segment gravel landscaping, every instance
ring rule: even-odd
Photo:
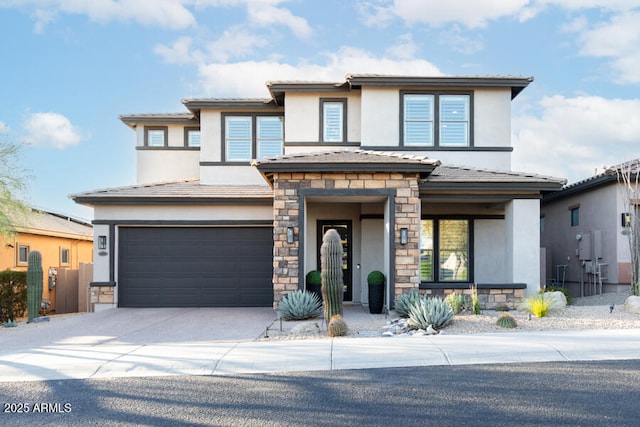
[[[628,292],[619,292],[573,299],[565,309],[549,312],[546,317],[540,318],[529,316],[527,312],[513,310],[507,312],[517,320],[517,327],[510,329],[497,326],[495,321],[504,313],[491,310],[483,310],[479,316],[466,312],[456,315],[451,323],[441,330],[440,334],[467,334],[527,332],[565,330],[575,330],[640,329],[640,315],[624,312],[624,303],[629,294]],[[356,316],[350,311],[345,310],[345,319],[348,325],[350,337],[379,336],[390,327],[396,317],[392,311],[389,315],[371,315],[365,312],[355,310]],[[327,338],[322,319],[294,322],[284,321],[281,332],[277,322],[270,327],[268,332],[270,340],[295,339]],[[314,329],[314,324],[319,325]]]

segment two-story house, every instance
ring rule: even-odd
[[[268,306],[276,303],[288,292],[304,288],[306,272],[320,268],[319,249],[324,231],[336,228],[343,238],[345,302],[367,302],[366,277],[371,270],[382,270],[386,277],[386,306],[392,308],[395,295],[418,288],[435,295],[476,284],[486,306],[514,302],[540,289],[539,220],[541,195],[561,189],[564,179],[511,171],[511,101],[533,81],[527,77],[411,77],[349,74],[343,82],[267,82],[270,99],[184,99],[187,113],[124,115],[120,119],[136,132],[137,185],[72,195],[76,202],[94,207],[95,251],[94,287],[105,307],[190,306]]]

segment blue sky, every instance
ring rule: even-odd
[[[267,97],[266,80],[305,80],[342,81],[348,73],[485,76],[494,75],[534,76],[535,80],[512,104],[513,169],[567,178],[570,183],[586,178],[605,167],[640,156],[640,21],[640,0],[309,0],[0,0],[0,139],[23,144],[22,166],[30,171],[29,193],[24,199],[32,206],[91,220],[92,211],[69,200],[70,193],[135,184],[135,134],[117,118],[121,114],[186,112],[180,99],[192,97]]]

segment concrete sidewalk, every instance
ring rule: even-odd
[[[190,375],[226,375],[230,374],[420,366],[567,361],[640,359],[640,330],[572,331],[525,333],[496,333],[492,334],[378,337],[347,337],[275,341],[261,340],[265,327],[274,322],[274,310],[267,309],[153,309],[139,310],[115,309],[108,312],[79,315],[16,328],[0,331],[0,382],[147,376]]]

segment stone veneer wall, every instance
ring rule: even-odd
[[[506,306],[514,310],[524,299],[525,295],[525,289],[516,289],[506,288],[502,289],[482,288],[477,288],[478,299],[482,309],[494,309],[499,306]],[[420,291],[432,296],[439,296],[443,298],[450,294],[455,292],[470,296],[471,294],[471,289],[426,289]]]
[[[420,200],[416,173],[355,173],[277,173],[274,177],[274,249],[273,266],[274,270],[273,283],[275,309],[283,296],[299,288],[299,259],[300,251],[299,244],[300,202],[298,190],[302,188],[333,190],[395,189],[395,222],[393,227],[394,245],[391,254],[395,254],[394,291],[396,295],[419,286]],[[400,228],[408,228],[408,244],[402,246],[399,241]],[[294,243],[287,243],[287,227],[294,227]]]

